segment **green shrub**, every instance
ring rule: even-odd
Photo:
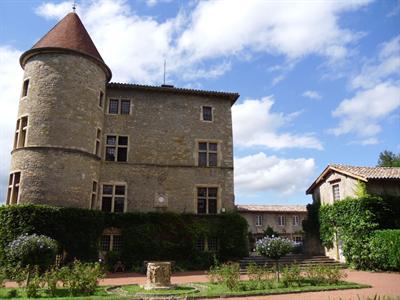
[[[249,283],[250,289],[254,290],[259,289],[263,289],[271,287],[273,278],[273,271],[267,267],[258,265],[253,262],[252,262],[248,265],[247,270],[247,274],[249,278]]]
[[[6,298],[17,298],[18,296],[18,291],[15,289],[12,289],[8,290],[8,291],[6,295]]]
[[[285,238],[277,237],[269,237],[267,236],[262,239],[256,242],[256,249],[257,253],[263,256],[274,259],[276,263],[277,278],[279,283],[280,278],[279,263],[279,258],[283,257],[292,251],[295,245],[294,242]]]
[[[344,270],[337,266],[325,266],[325,282],[329,284],[336,284],[343,280],[343,279],[347,277],[347,275],[344,271]]]
[[[96,263],[93,264],[85,263],[75,260],[69,267],[63,267],[60,271],[60,276],[72,296],[84,296],[93,295],[95,291],[98,284],[98,280],[104,276],[104,274],[101,268],[100,264]]]
[[[58,283],[64,280],[63,274],[61,273],[59,269],[53,266],[53,267],[46,271],[43,275],[43,281],[46,288],[46,290],[47,294],[53,297],[56,296],[56,292],[58,287]]]
[[[230,290],[236,290],[240,281],[240,265],[237,263],[230,262],[220,266],[220,276],[222,277],[224,285]]]
[[[6,267],[0,267],[0,288],[4,287],[4,283],[7,278],[7,272],[5,268]]]
[[[379,230],[374,232],[371,238],[370,243],[370,253],[371,264],[373,268],[381,270],[389,270],[400,271],[400,230]]]
[[[282,273],[282,283],[283,283],[285,287],[296,286],[301,286],[302,284],[303,279],[299,265],[293,264],[294,265],[287,266],[283,268]]]
[[[121,259],[124,266],[142,267],[143,261],[158,260],[174,260],[178,266],[182,266],[186,269],[201,269],[208,268],[212,262],[213,253],[196,250],[196,242],[199,237],[218,237],[218,249],[215,253],[220,261],[237,260],[247,255],[247,221],[237,213],[230,213],[215,215],[203,215],[164,213],[127,213],[121,214],[73,208],[54,207],[42,205],[15,205],[0,207],[0,264],[4,264],[7,250],[7,245],[21,235],[34,233],[47,236],[57,241],[62,252],[67,254],[66,259],[70,262],[75,258],[85,262],[96,262],[98,257],[99,240],[104,229],[112,227],[122,229]]]
[[[15,265],[28,266],[37,266],[44,270],[54,263],[57,251],[57,243],[52,239],[46,236],[34,234],[30,235],[25,234],[20,236],[9,244],[7,248],[7,254],[9,261]]]
[[[399,228],[400,224],[400,198],[385,196],[380,197],[376,196],[365,195],[365,193],[358,193],[365,196],[360,198],[348,198],[336,202],[332,205],[322,205],[319,210],[320,230],[322,245],[328,248],[332,248],[335,242],[336,236],[338,236],[342,242],[343,248],[343,254],[346,258],[346,262],[360,269],[368,269],[372,267],[371,263],[370,240],[374,231],[378,229],[393,228]]]
[[[36,269],[33,272],[33,274],[30,274],[30,279],[27,283],[25,288],[26,294],[28,298],[38,298],[39,296],[39,294],[38,293],[42,283],[42,279],[40,275],[39,276],[39,272],[38,268],[34,268]]]
[[[240,282],[240,265],[237,263],[230,262],[223,264],[219,264],[215,261],[214,265],[209,269],[211,270],[207,273],[209,281],[214,284],[216,283],[223,284],[230,290],[237,290]]]
[[[305,273],[305,277],[309,283],[313,285],[330,284],[336,284],[346,277],[347,276],[344,272],[343,270],[336,266],[315,265],[308,267]]]

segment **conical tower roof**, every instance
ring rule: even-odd
[[[22,54],[20,60],[21,65],[23,68],[27,60],[35,54],[45,52],[75,52],[89,57],[105,69],[107,76],[107,80],[110,80],[111,76],[111,71],[105,63],[81,21],[79,17],[74,11],[68,14],[60,21],[45,35],[29,50]]]

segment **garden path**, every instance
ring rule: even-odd
[[[256,300],[266,299],[271,300],[337,300],[341,299],[346,300],[352,299],[357,300],[360,298],[377,295],[397,296],[400,297],[400,273],[363,272],[363,271],[346,270],[348,276],[345,280],[353,282],[367,284],[372,286],[372,288],[336,291],[320,292],[311,292],[299,294],[292,294],[267,296],[245,297],[239,299]],[[133,273],[126,273],[124,274],[113,274],[109,276],[101,281],[101,285],[145,284],[146,278],[143,274]],[[206,275],[201,271],[199,272],[183,272],[173,274],[171,279],[174,284],[194,282],[208,282]],[[235,300],[240,298],[223,298],[226,300],[230,299]],[[242,279],[246,279],[245,275]]]

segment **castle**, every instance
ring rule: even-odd
[[[106,65],[76,13],[72,12],[67,15],[29,50],[22,54],[20,61],[24,74],[13,148],[6,204],[30,203],[101,210],[108,212],[134,212],[169,211],[181,213],[214,214],[234,210],[233,155],[231,107],[240,95],[232,93],[176,88],[169,85],[155,86],[115,83],[110,82],[112,74],[110,68]]]

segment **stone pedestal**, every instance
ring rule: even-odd
[[[171,285],[171,262],[149,262],[147,265],[147,283],[143,286],[145,290],[170,289],[174,286]]]

